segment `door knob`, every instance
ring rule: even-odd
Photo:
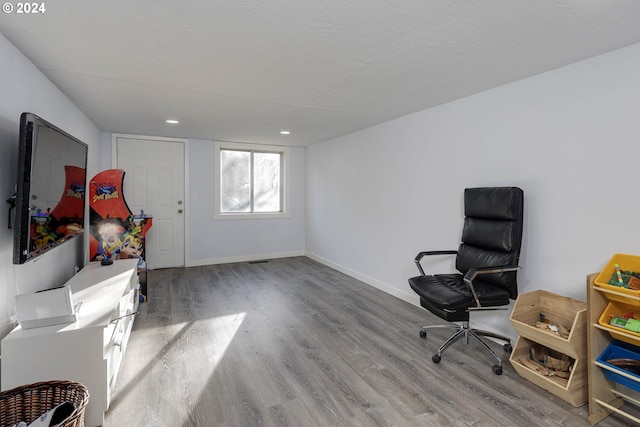
[[[181,205],[183,203],[182,200],[179,200],[178,203],[178,205]]]
[[[179,208],[178,213],[183,213],[183,211],[184,210],[180,209]]]

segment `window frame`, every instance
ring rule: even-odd
[[[289,151],[288,147],[268,145],[215,141],[214,146],[214,219],[219,220],[242,219],[259,219],[286,218],[290,217],[289,206]],[[277,153],[281,155],[280,174],[281,174],[280,183],[281,212],[221,212],[221,205],[220,200],[222,192],[221,185],[221,150],[245,151],[252,152]],[[253,190],[252,192],[252,206],[253,204]]]

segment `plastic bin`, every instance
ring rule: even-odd
[[[640,392],[640,376],[629,371],[608,363],[606,360],[622,358],[640,360],[640,348],[625,342],[614,340],[607,347],[596,360],[596,364],[604,369],[605,377],[636,391]]]
[[[624,254],[615,254],[610,260],[603,270],[598,274],[594,281],[595,285],[609,291],[620,293],[622,295],[618,295],[611,293],[606,293],[608,300],[625,302],[640,307],[640,290],[634,290],[618,286],[610,285],[609,281],[612,275],[615,274],[615,264],[618,264],[621,270],[640,272],[640,256]],[[628,296],[639,298],[636,300],[628,300]]]
[[[614,339],[631,344],[636,344],[640,339],[640,333],[635,332],[618,326],[610,325],[611,316],[624,317],[629,314],[634,313],[636,319],[640,320],[640,307],[637,306],[616,301],[610,301],[599,318],[598,323],[608,331]],[[635,338],[623,335],[624,334],[628,334]]]

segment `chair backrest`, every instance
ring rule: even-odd
[[[518,265],[521,245],[523,224],[523,191],[516,187],[465,188],[464,199],[465,218],[462,235],[462,242],[458,250],[456,261],[456,267],[463,275],[471,268],[510,266]],[[517,272],[507,272],[480,276],[476,280],[506,289],[514,300],[517,296]]]

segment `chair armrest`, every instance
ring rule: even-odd
[[[453,255],[457,254],[457,250],[438,250],[436,251],[423,251],[418,253],[414,260],[415,263],[422,276],[425,276],[425,273],[420,263],[421,259],[425,256],[438,255]]]
[[[473,280],[479,275],[496,273],[516,271],[522,267],[515,265],[517,266],[502,266],[496,267],[474,268],[470,268],[464,276],[463,279],[466,284],[470,287],[478,308],[482,307],[473,284]]]

